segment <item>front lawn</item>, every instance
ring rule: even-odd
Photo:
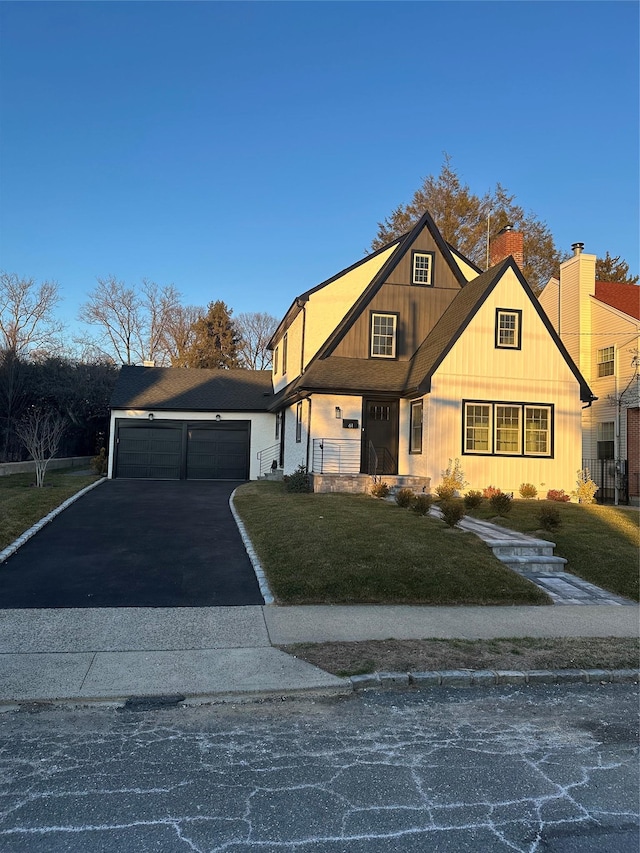
[[[390,503],[364,495],[287,493],[281,483],[252,482],[238,488],[235,503],[259,556],[276,599],[287,604],[346,603],[445,605],[525,605],[550,603],[546,594],[501,564],[485,544],[472,534],[447,528],[440,520],[419,517]]]
[[[474,517],[491,520],[513,529],[547,539],[556,543],[555,554],[568,559],[567,570],[598,586],[636,601],[639,601],[639,579],[640,513],[636,508],[618,507],[594,504],[584,505],[546,501],[514,500],[511,511],[506,518],[496,519],[487,500],[471,513]],[[542,531],[537,517],[542,506],[555,506],[560,513],[561,525],[555,532]]]
[[[96,475],[75,473],[65,469],[47,473],[44,488],[34,487],[35,474],[16,474],[0,477],[0,551],[12,543],[15,539],[72,495],[98,479]]]

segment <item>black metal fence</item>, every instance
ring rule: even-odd
[[[628,504],[629,489],[627,460],[621,459],[582,459],[583,468],[589,469],[591,479],[599,486],[595,498],[598,503],[611,503],[615,502],[617,486],[619,503]]]

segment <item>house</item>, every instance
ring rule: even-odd
[[[491,267],[484,273],[445,241],[427,212],[408,233],[296,297],[269,343],[273,357],[272,371],[213,371],[175,368],[123,367],[113,396],[109,476],[120,477],[185,479],[198,478],[254,479],[273,469],[288,475],[302,465],[310,471],[315,491],[369,491],[372,475],[392,484],[428,491],[437,485],[450,459],[459,458],[470,489],[493,485],[514,493],[526,481],[543,493],[550,488],[573,490],[581,462],[581,409],[594,401],[591,390],[520,271],[523,236],[507,228],[491,243]]]
[[[551,279],[540,294],[540,302],[573,359],[597,396],[597,401],[582,412],[582,457],[594,480],[599,484],[602,497],[640,503],[640,402],[638,372],[638,359],[640,343],[640,287],[622,283],[596,281],[596,256],[583,252],[584,244],[576,243],[572,247],[575,254],[561,265],[559,277]]]
[[[266,410],[273,397],[270,371],[189,369],[122,366],[111,401],[109,477],[147,479],[256,479],[260,473],[258,460],[251,448],[272,445],[275,416]]]
[[[524,481],[540,489],[573,489],[581,462],[581,408],[592,404],[593,394],[523,276],[516,262],[522,251],[522,236],[506,228],[492,245],[492,266],[484,273],[446,243],[427,212],[409,232],[296,298],[272,338],[274,398],[269,407],[277,416],[278,463],[286,475],[302,464],[312,473],[315,491],[367,491],[373,474],[390,483],[428,490],[437,484],[450,459],[459,458],[470,489],[493,485],[515,493]]]

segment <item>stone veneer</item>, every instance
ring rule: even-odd
[[[369,493],[374,479],[367,474],[327,474],[311,473],[313,491],[319,493],[337,492],[348,493]],[[387,475],[379,478],[391,488],[410,488],[417,492],[430,492],[430,478],[406,475]]]

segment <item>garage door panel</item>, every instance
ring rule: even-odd
[[[248,432],[246,428],[234,429],[209,428],[201,428],[189,429],[188,436],[187,463],[187,479],[247,479],[248,447]]]
[[[167,428],[163,427],[120,427],[118,432],[117,467],[116,476],[122,478],[180,479],[182,444],[182,427]]]

